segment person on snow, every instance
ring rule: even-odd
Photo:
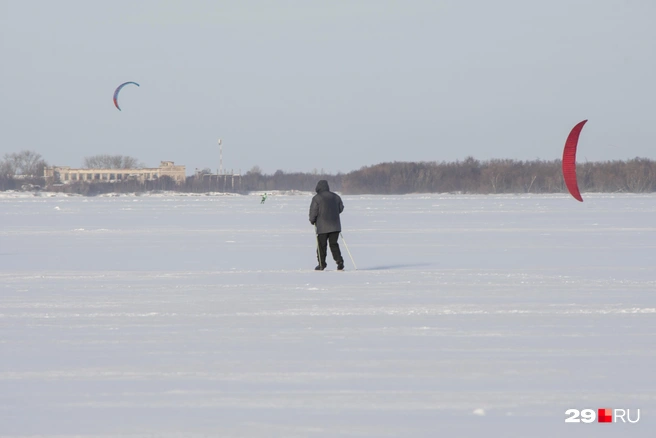
[[[266,201],[267,197],[267,195],[265,192],[262,196],[261,200],[261,204],[262,204]]]
[[[317,256],[319,263],[314,270],[324,270],[326,266],[327,246],[329,244],[333,258],[337,264],[337,270],[344,270],[344,261],[342,257],[338,242],[338,238],[341,231],[340,215],[344,209],[344,205],[340,196],[330,191],[327,180],[320,180],[315,189],[317,194],[312,199],[309,212],[309,221],[316,229],[318,249]]]

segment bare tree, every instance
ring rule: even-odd
[[[104,154],[102,155],[97,155],[89,157],[85,157],[84,162],[84,167],[91,169],[133,169],[145,167],[144,164],[134,157],[118,155],[108,155]]]
[[[0,178],[12,178],[15,174],[15,170],[11,162],[7,160],[2,160],[4,161],[0,161]]]
[[[260,175],[262,174],[262,170],[259,165],[254,165],[247,173],[247,175],[254,174]]]
[[[33,178],[43,176],[43,170],[47,163],[43,160],[41,155],[33,151],[28,150],[24,150],[19,153],[5,154],[2,166],[2,173],[9,176],[21,175]]]

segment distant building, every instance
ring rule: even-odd
[[[196,169],[194,177],[196,183],[200,182],[207,190],[232,191],[241,190],[242,186],[242,180],[241,169],[237,174],[232,169],[228,174],[228,172],[212,174],[210,169],[208,168],[203,170]]]
[[[68,166],[52,166],[44,168],[44,175],[47,184],[60,183],[67,184],[75,182],[118,182],[132,180],[136,180],[141,182],[157,180],[162,177],[167,176],[171,178],[178,184],[184,183],[186,176],[185,165],[175,165],[173,161],[161,161],[160,167],[154,168],[128,169],[84,169],[72,168]]]

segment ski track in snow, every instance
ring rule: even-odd
[[[586,194],[582,205],[563,195],[458,195],[344,196],[343,234],[359,269],[355,269],[341,240],[347,271],[338,273],[329,254],[327,271],[315,273],[315,239],[307,218],[311,193],[274,193],[261,205],[258,196],[157,194],[93,197],[0,192],[0,436],[77,438],[142,437],[357,437],[514,436],[582,436],[581,426],[595,436],[653,436],[656,407],[656,255],[656,195]],[[641,408],[641,422],[634,425],[565,425],[565,409]]]

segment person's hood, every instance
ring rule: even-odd
[[[325,191],[329,191],[330,190],[329,187],[327,180],[320,180],[317,185],[315,191],[318,193]]]

